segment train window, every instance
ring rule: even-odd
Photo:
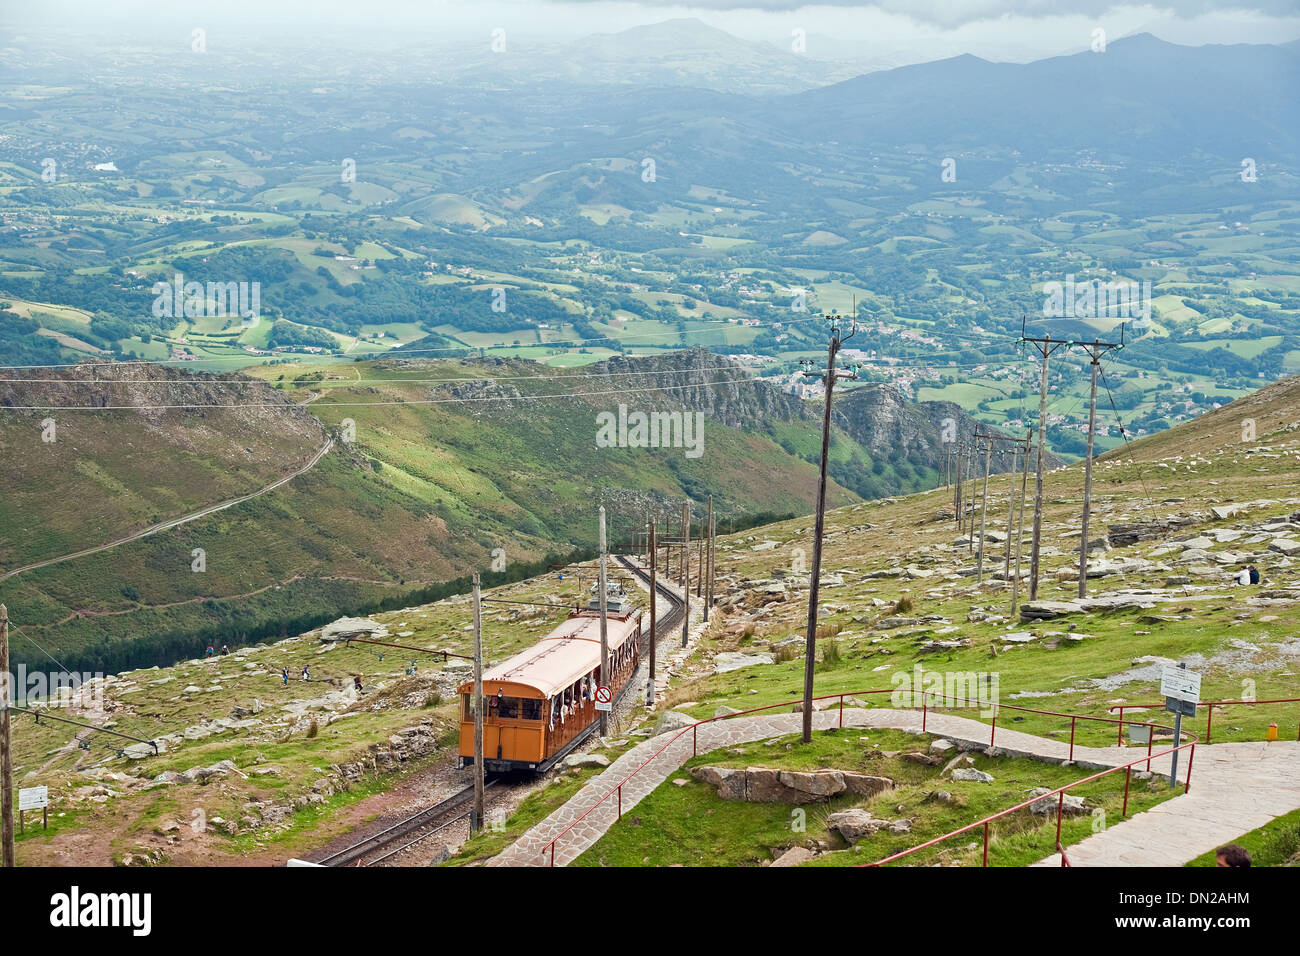
[[[520,715],[521,719],[530,720],[540,720],[542,715],[542,709],[543,701],[531,698],[524,698],[520,700],[521,706]]]
[[[474,698],[472,694],[462,694],[463,708],[463,719],[471,721],[474,717]]]

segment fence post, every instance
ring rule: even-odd
[[[927,727],[928,709],[928,703],[926,694],[923,691],[922,696],[923,713],[922,732],[925,732]]]
[[[692,726],[693,736],[693,756],[698,755],[698,737],[697,730],[698,724]]]
[[[1070,745],[1069,750],[1069,761],[1073,762],[1073,755],[1075,740],[1075,731],[1077,718],[1072,716]]]
[[[618,820],[621,820],[621,796],[622,784],[620,784],[617,789]]]
[[[1186,772],[1185,795],[1190,791],[1190,780],[1195,750],[1195,741],[1190,746],[1188,763]]]
[[[1146,767],[1146,771],[1150,773],[1151,765],[1151,757],[1154,735],[1154,726],[1148,722],[1148,743]]]
[[[1121,815],[1122,819],[1126,818],[1128,800],[1131,775],[1131,765],[1126,768],[1126,779],[1122,811]]]
[[[1208,744],[1211,739],[1211,729],[1214,703],[1209,703],[1207,706],[1207,721],[1206,738],[1205,742]]]
[[[1059,794],[1058,805],[1058,813],[1056,838],[1058,850],[1062,847],[1060,841],[1063,812],[1063,802],[1065,793],[1063,789]],[[1064,855],[1062,850],[1062,855]]]
[[[1118,709],[1119,713],[1119,720],[1117,732],[1117,746],[1123,746],[1123,730],[1124,722],[1123,720],[1124,706],[1120,705]]]
[[[996,725],[997,717],[995,713],[992,719],[991,735],[990,740],[990,749],[993,749],[996,732]]]
[[[844,701],[844,696],[842,693],[839,698],[839,705],[840,705],[838,726],[842,729],[843,727]]]

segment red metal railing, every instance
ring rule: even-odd
[[[1155,757],[1160,757],[1190,748],[1184,793],[1189,789],[1195,743],[1194,739],[1189,743],[1177,745],[1161,753],[1139,758],[1129,763],[1109,768],[1023,802],[926,842],[891,855],[875,862],[861,865],[871,867],[884,865],[931,847],[979,827],[983,828],[983,846],[982,865],[987,867],[991,825],[993,821],[1017,812],[1054,796],[1058,796],[1056,846],[1061,856],[1061,867],[1071,866],[1061,841],[1064,796],[1067,791],[1073,788],[1119,771],[1125,771],[1125,787],[1121,819],[1126,818],[1132,770],[1134,766]],[[1195,736],[1187,732],[1186,736]]]
[[[995,744],[997,728],[996,714],[999,709],[1005,709],[1040,715],[1070,719],[1069,760],[1073,761],[1077,722],[1081,720],[1120,725],[1121,743],[1124,724],[1163,729],[1172,732],[1172,728],[1147,722],[1046,711],[976,699],[952,697],[953,704],[948,704],[949,696],[931,691],[919,692],[894,688],[852,691],[815,697],[814,701],[838,700],[839,708],[838,726],[842,728],[845,700],[882,694],[904,694],[914,702],[909,709],[917,709],[915,701],[919,696],[922,715],[922,731],[926,731],[929,711],[937,698],[939,707],[993,708],[989,747]],[[622,816],[622,788],[635,776],[690,731],[692,735],[692,755],[698,755],[698,728],[702,724],[760,713],[773,710],[791,708],[789,701],[699,720],[680,731],[641,763],[541,848],[542,856],[549,854],[549,865],[554,866],[556,846],[559,840],[611,797],[616,798],[618,819]],[[1149,733],[1147,755],[1129,764],[1115,767],[1019,805],[930,842],[896,855],[905,855],[968,830],[1060,792],[1062,805],[1064,790],[1145,761],[1149,770],[1151,760],[1195,745],[1195,734],[1185,733],[1194,739],[1190,744],[1182,744],[1159,754],[1151,754],[1153,733]],[[1185,792],[1190,788],[1191,760],[1189,756]],[[985,866],[987,862],[988,825],[985,828]],[[1124,814],[1127,809],[1128,780],[1126,776]],[[1058,812],[1058,844],[1060,822]],[[872,865],[879,865],[889,860],[884,860]]]
[[[1267,704],[1300,703],[1300,698],[1290,698],[1288,699],[1254,700],[1233,700],[1206,702],[1201,702],[1199,706],[1204,706],[1207,710],[1207,718],[1205,743],[1209,744],[1211,740],[1211,730],[1214,707],[1239,706],[1250,706]],[[1118,711],[1121,719],[1125,710],[1142,709],[1163,709],[1165,705],[1163,701],[1157,704],[1132,704],[1116,705],[1109,708],[1110,712]],[[1300,741],[1300,719],[1297,723],[1297,741]]]

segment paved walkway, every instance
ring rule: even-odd
[[[1179,866],[1283,815],[1300,807],[1300,743],[1279,741],[1274,743],[1255,742],[1196,745],[1190,791],[1118,823],[1065,849],[1071,866]],[[1169,757],[1153,762],[1153,770],[1169,771]],[[1185,779],[1185,751],[1179,753],[1179,779]],[[1059,853],[1035,865],[1060,866]]]
[[[1072,865],[1178,865],[1300,805],[1300,743],[1260,743],[1197,745],[1191,791],[1083,841],[1066,850]],[[801,714],[775,711],[768,714],[732,718],[701,724],[670,743],[671,733],[648,739],[623,755],[567,802],[486,865],[505,866],[567,865],[593,845],[618,818],[620,805],[625,814],[694,755],[693,736],[698,735],[698,753],[800,731]],[[999,727],[995,736],[998,754],[1064,761],[1069,757],[1068,743]],[[920,711],[849,707],[843,712],[845,728],[887,728],[920,732],[922,719]],[[930,713],[926,730],[961,744],[988,746],[991,727],[979,721],[949,713]],[[1074,763],[1083,769],[1101,769],[1126,763],[1145,754],[1145,749],[1075,747]],[[814,729],[827,729],[839,723],[839,710],[813,713]],[[616,793],[599,802],[638,767],[651,761]],[[1168,772],[1168,757],[1152,762],[1152,770]],[[1179,779],[1185,779],[1187,750],[1180,753]],[[581,816],[582,820],[561,835],[552,852],[549,843]],[[1041,865],[1060,864],[1055,855]]]

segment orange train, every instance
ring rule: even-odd
[[[521,771],[544,773],[584,740],[599,718],[594,699],[597,687],[604,683],[601,672],[600,617],[596,597],[585,608],[573,611],[567,619],[535,645],[483,673],[484,710],[484,769],[494,772]],[[622,593],[611,591],[607,597],[606,620],[611,673],[608,683],[616,701],[637,670],[641,654],[643,612],[630,604]],[[474,683],[469,681],[459,687],[462,705],[459,742],[460,768],[474,764]]]

